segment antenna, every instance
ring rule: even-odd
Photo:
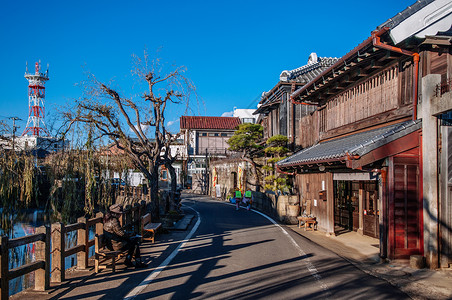
[[[27,70],[24,77],[28,80],[29,84],[28,87],[29,109],[29,114],[27,124],[22,136],[26,135],[30,133],[33,136],[39,136],[43,134],[46,136],[50,136],[48,132],[44,121],[45,115],[45,82],[49,79],[48,74],[40,73],[40,61],[35,63],[35,74],[28,73],[28,63],[27,66]]]

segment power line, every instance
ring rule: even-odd
[[[16,120],[20,121],[24,121],[23,120],[17,117],[12,117],[8,116],[0,115],[0,119],[7,119],[18,118]]]
[[[258,104],[261,98],[261,95],[258,95],[255,99],[250,102],[250,103],[247,107],[247,109],[256,108],[257,104],[257,102]]]

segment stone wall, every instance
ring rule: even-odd
[[[279,196],[272,192],[260,193],[262,192],[252,192],[253,202],[252,207],[267,214],[281,222],[288,224],[297,224],[297,217],[300,213],[299,201],[297,195],[279,195]]]

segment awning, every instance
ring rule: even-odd
[[[416,136],[416,132],[421,128],[422,124],[420,119],[415,121],[408,121],[376,129],[358,133],[320,143],[308,148],[302,150],[293,155],[278,162],[277,165],[280,168],[287,168],[305,165],[342,161],[347,162],[347,167],[355,169],[375,161],[413,148],[419,145],[419,140]]]

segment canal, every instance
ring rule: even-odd
[[[0,233],[3,235],[8,235],[9,239],[17,238],[33,234],[35,233],[37,228],[43,225],[50,225],[49,217],[41,210],[36,210],[9,216],[9,222],[12,226],[9,232],[5,232],[4,228],[1,228]],[[13,269],[35,261],[35,243],[31,243],[23,246],[14,248],[9,250],[9,269]],[[34,272],[22,276],[9,281],[9,286],[10,296],[23,290],[34,286]],[[67,234],[65,240],[67,249],[76,245],[77,239],[77,231],[72,231]],[[76,254],[64,258],[66,269],[76,266],[77,262]],[[94,238],[94,230],[90,229],[89,236],[90,239]],[[90,256],[94,255],[94,247],[90,247]],[[2,217],[5,218],[4,214]]]

